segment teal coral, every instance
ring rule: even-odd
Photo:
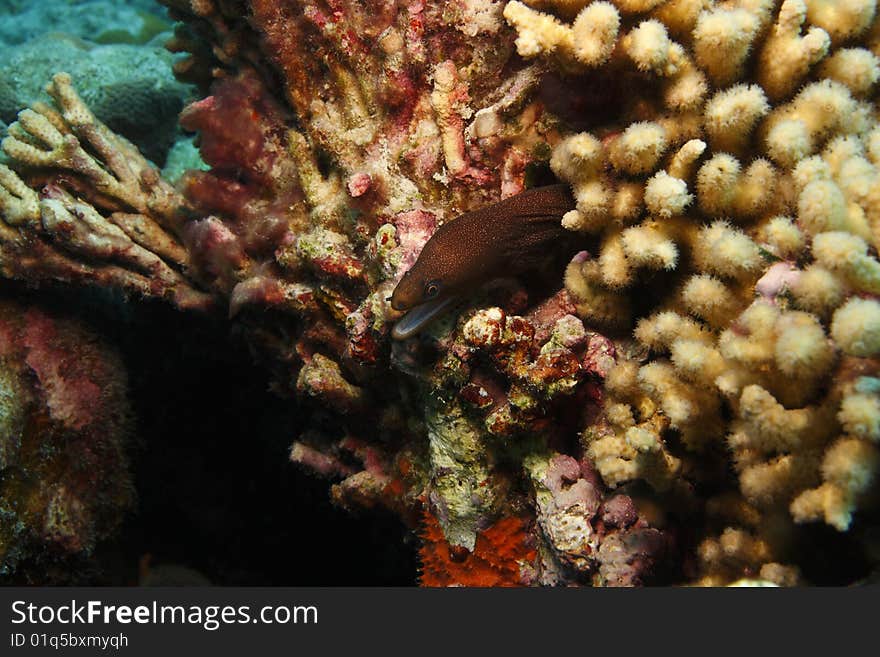
[[[79,93],[102,121],[137,144],[146,155],[161,165],[169,148],[178,136],[177,117],[189,94],[188,86],[175,81],[169,74],[175,58],[159,45],[143,46],[118,44],[98,45],[64,34],[42,35],[24,44],[0,45],[0,119],[10,124],[20,109],[46,97],[43,91],[46,82],[56,71],[65,70],[76,80]]]
[[[161,7],[151,0],[82,0],[64,3],[63,9],[58,2],[34,2],[14,0],[6,0],[0,10],[0,42],[12,45],[20,44],[48,32],[59,32],[101,43],[146,43],[160,33],[169,31],[172,27]]]

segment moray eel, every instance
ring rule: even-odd
[[[410,337],[454,304],[461,295],[490,280],[538,266],[558,247],[559,240],[571,234],[561,226],[561,216],[576,206],[567,185],[560,184],[531,189],[480,209],[463,214],[441,226],[426,243],[414,265],[403,276],[394,290],[391,299],[392,309],[409,312],[393,327],[392,336],[398,340]]]

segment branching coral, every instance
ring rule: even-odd
[[[171,47],[191,54],[176,67],[179,76],[198,82],[207,96],[184,110],[182,125],[197,133],[208,171],[187,173],[178,193],[160,181],[130,146],[95,122],[62,75],[50,87],[59,108],[25,111],[4,144],[12,168],[0,170],[0,265],[6,277],[87,281],[169,298],[182,307],[204,307],[211,297],[225,304],[276,373],[276,391],[297,394],[312,414],[291,453],[292,461],[335,480],[332,497],[343,506],[387,506],[422,528],[425,583],[635,584],[656,581],[677,551],[687,555],[671,566],[671,579],[720,585],[749,576],[787,585],[802,581],[795,548],[801,523],[823,521],[842,532],[852,529],[869,503],[877,464],[880,243],[880,137],[874,101],[880,46],[874,1],[746,0],[481,1],[385,3],[167,0],[176,17],[185,21]],[[439,224],[553,178],[569,183],[577,206],[561,219],[573,239],[559,248],[570,260],[561,282],[550,266],[537,275],[495,280],[467,300],[473,308],[448,316],[417,338],[390,344],[390,292]]]
[[[843,532],[878,469],[876,448],[868,435],[874,398],[853,392],[852,369],[876,377],[877,255],[880,227],[875,190],[880,180],[871,148],[877,134],[872,88],[878,77],[874,41],[858,41],[875,18],[874,2],[827,3],[786,0],[782,2],[709,2],[685,16],[687,3],[669,2],[622,23],[613,56],[603,65],[623,75],[633,67],[646,74],[643,106],[589,132],[572,134],[556,145],[551,163],[557,175],[571,183],[578,200],[577,215],[566,218],[567,227],[602,236],[597,267],[591,260],[572,264],[565,283],[585,321],[635,325],[635,338],[653,354],[649,361],[622,360],[608,376],[605,412],[609,429],[588,428],[583,439],[601,474],[611,486],[640,477],[659,490],[691,478],[685,474],[725,443],[738,476],[740,495],[769,519],[751,528],[766,532],[787,507],[794,522],[823,519]],[[759,551],[754,543],[737,569],[705,556],[709,581],[757,572],[782,546],[766,544]],[[513,1],[505,13],[523,40],[555,20]],[[649,278],[661,276],[675,292],[659,296],[653,311],[641,316],[630,300]],[[519,50],[524,57],[554,55],[572,72],[595,65],[546,46]],[[645,455],[665,453],[672,438],[685,448],[661,461]],[[634,198],[638,207],[622,215],[613,210]],[[727,530],[720,541],[732,543],[739,528]],[[630,189],[636,180],[644,186],[641,196]]]
[[[30,280],[82,281],[104,286],[114,286],[147,296],[166,298],[181,308],[205,308],[212,300],[188,277],[189,257],[176,235],[183,219],[184,201],[135,147],[100,123],[78,97],[67,75],[57,74],[47,89],[56,104],[52,107],[41,103],[22,111],[1,145],[14,170],[0,163],[0,266],[5,276]]]
[[[417,2],[404,6],[295,3],[251,2],[253,32],[223,5],[172,3],[200,32],[219,42],[210,97],[184,110],[183,125],[201,132],[202,154],[213,170],[184,179],[188,199],[217,218],[200,219],[184,228],[193,261],[231,302],[230,310],[250,326],[284,378],[292,367],[299,395],[346,414],[319,432],[307,432],[294,450],[297,463],[321,463],[323,471],[345,479],[333,489],[341,500],[372,501],[396,507],[422,496],[453,547],[475,550],[478,532],[506,513],[509,476],[500,473],[489,443],[493,431],[505,436],[545,416],[544,399],[567,394],[582,375],[575,356],[561,346],[536,354],[550,335],[533,340],[534,328],[520,320],[528,334],[511,338],[517,360],[497,365],[500,376],[517,376],[528,389],[513,387],[511,396],[528,410],[488,398],[464,352],[479,350],[465,327],[451,348],[449,336],[439,338],[438,349],[460,352],[434,364],[430,347],[411,354],[414,345],[401,346],[391,360],[414,377],[399,379],[401,391],[382,385],[391,322],[395,317],[386,297],[438,224],[464,211],[524,190],[527,165],[549,155],[543,134],[554,129],[536,98],[540,69],[511,60],[511,33],[504,33],[500,2],[458,3],[448,8]],[[323,467],[347,454],[351,439],[374,445],[363,469]],[[238,44],[261,41],[271,55],[271,62],[282,75],[281,98],[260,54]],[[204,51],[191,42],[190,73],[200,66]],[[413,450],[407,469],[402,474],[399,455]],[[261,319],[266,310],[279,312],[271,325]],[[505,309],[523,308],[522,299]],[[411,441],[415,431],[428,439]]]

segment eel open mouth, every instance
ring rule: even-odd
[[[405,314],[395,325],[392,331],[392,337],[397,340],[403,340],[415,335],[436,318],[446,312],[453,304],[459,300],[459,296],[453,295],[442,299],[429,301],[414,307]]]

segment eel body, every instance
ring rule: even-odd
[[[410,337],[451,306],[459,296],[494,278],[519,272],[538,265],[557,249],[559,240],[570,234],[561,225],[561,216],[576,206],[567,185],[560,184],[531,189],[480,209],[463,214],[441,226],[426,243],[413,267],[404,274],[390,298],[394,310],[409,311],[395,326],[392,334],[397,340]]]

